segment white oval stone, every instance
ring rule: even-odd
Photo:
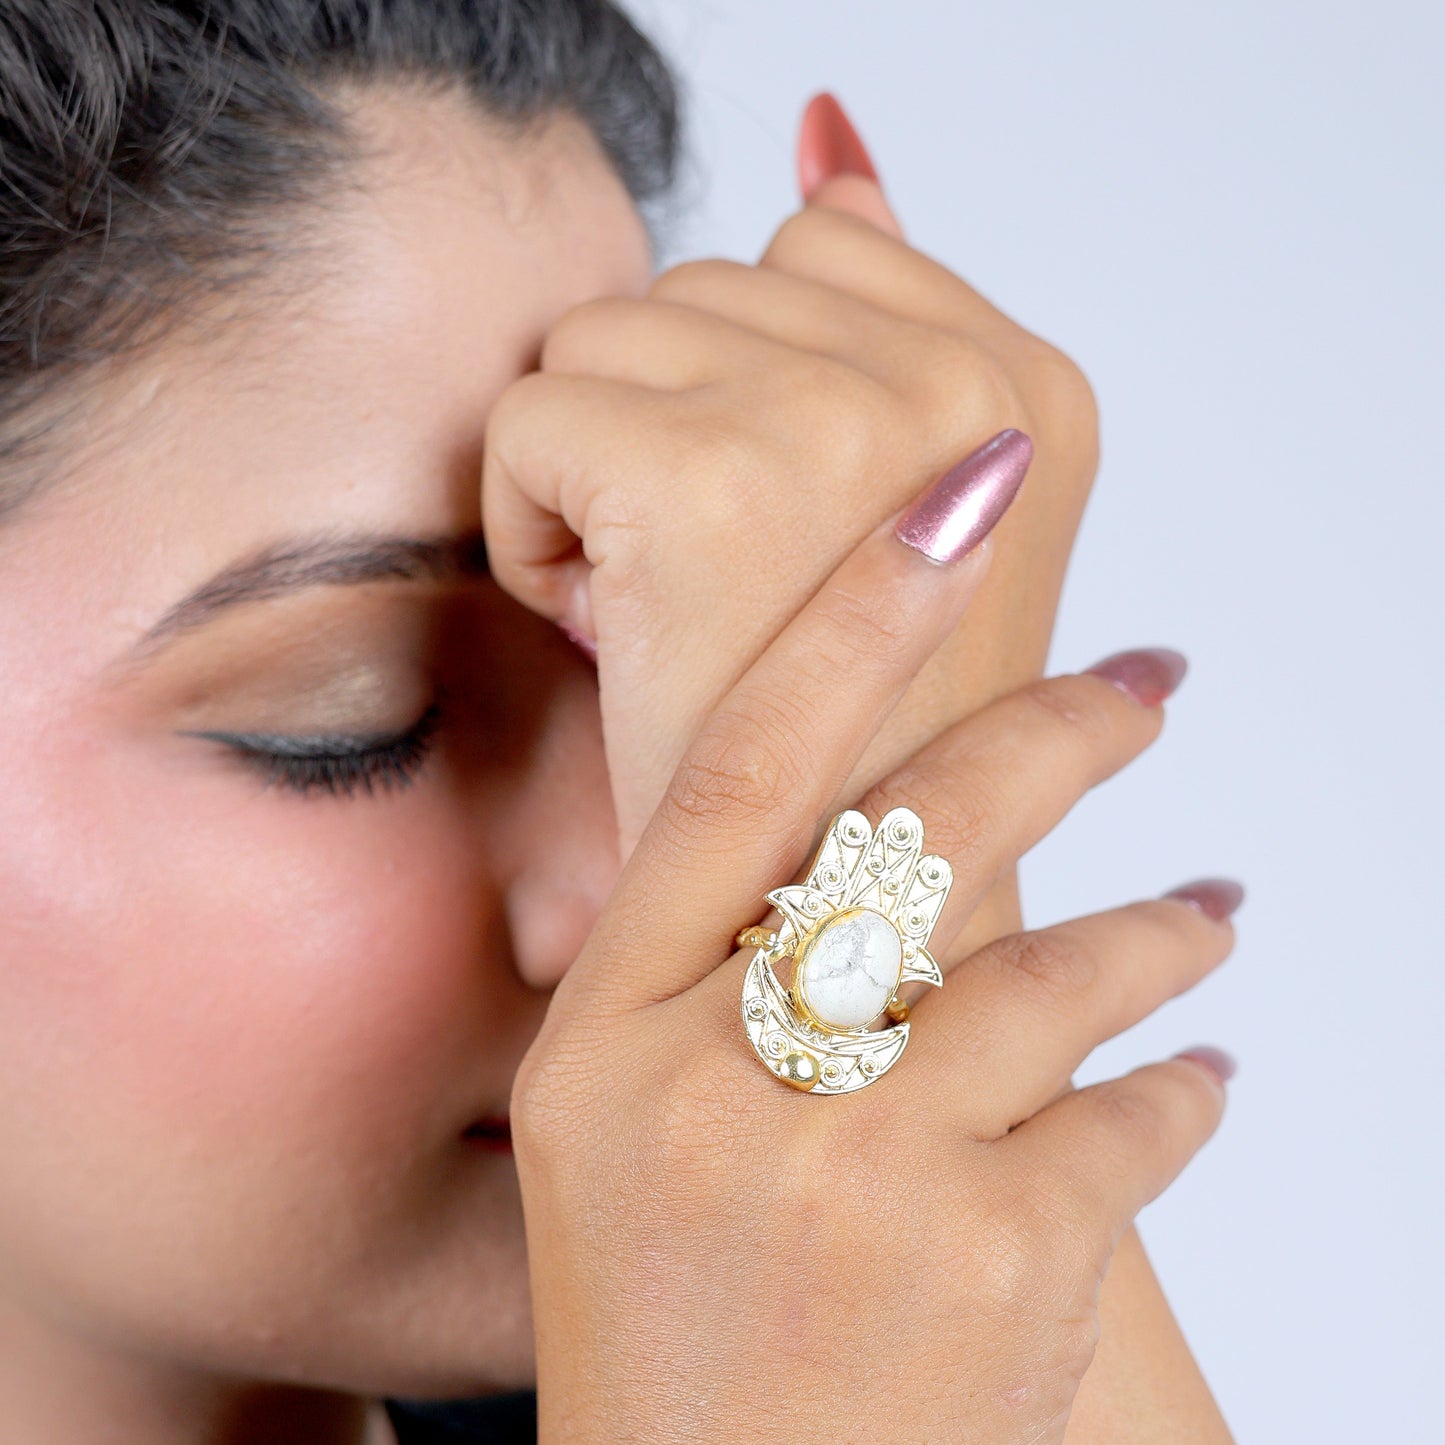
[[[902,967],[902,946],[899,934],[886,917],[870,909],[853,909],[836,916],[814,934],[798,959],[794,985],[805,1007],[822,1023],[835,1028],[860,1027],[874,1020],[884,1009],[900,982]]]

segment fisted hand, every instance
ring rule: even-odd
[[[546,339],[540,370],[518,380],[498,400],[488,424],[482,504],[491,565],[499,583],[530,607],[596,644],[605,742],[625,860],[701,721],[862,537],[930,480],[995,433],[1017,426],[1035,442],[1028,484],[1000,532],[999,555],[969,619],[910,683],[888,723],[855,764],[849,786],[859,791],[967,711],[1041,671],[1064,567],[1097,461],[1097,428],[1091,390],[1072,361],[1002,313],[950,270],[908,246],[837,103],[821,96],[806,113],[800,146],[800,174],[809,203],[781,226],[758,265],[702,259],[660,274],[645,298],[592,300],[564,316]]]

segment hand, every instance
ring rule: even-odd
[[[597,641],[603,727],[625,859],[702,718],[855,543],[923,484],[1007,426],[1026,430],[1036,446],[1028,487],[1006,523],[998,560],[965,628],[919,673],[855,770],[859,790],[974,706],[1041,671],[1062,573],[1098,458],[1092,395],[1077,366],[994,308],[958,277],[907,245],[875,182],[862,174],[828,175],[826,105],[816,101],[806,117],[800,159],[812,202],[782,226],[758,267],[718,260],[687,263],[660,276],[645,299],[607,299],[575,308],[548,335],[539,372],[519,380],[499,401],[488,425],[483,500],[491,566],[498,581],[530,607]]]
[[[1060,1096],[1087,1053],[1202,977],[1230,951],[1231,928],[1176,899],[1138,904],[961,955],[959,931],[976,899],[1090,787],[1117,770],[1158,736],[1162,718],[1153,694],[1082,675],[1035,683],[947,730],[860,801],[871,822],[901,802],[923,816],[928,847],[953,862],[954,884],[931,941],[947,983],[916,1006],[909,1048],[888,1074],[855,1093],[819,1098],[795,1094],[763,1068],[743,1038],[739,999],[749,955],[729,955],[734,930],[757,919],[763,894],[794,874],[879,722],[959,619],[988,562],[985,547],[948,566],[922,560],[884,525],[864,540],[704,719],[581,955],[563,979],[514,1083],[511,1113],[532,1273],[541,1441],[773,1440],[817,1433],[840,1439],[1059,1441],[1098,1334],[1097,1297],[1111,1253],[1136,1211],[1165,1187],[1218,1125],[1224,1096],[1214,1074],[1182,1058]],[[1134,656],[1134,677],[1148,679],[1160,659]]]

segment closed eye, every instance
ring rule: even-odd
[[[347,797],[410,785],[431,752],[441,715],[440,705],[434,701],[415,723],[399,734],[362,736],[335,734],[303,736],[284,734],[198,731],[182,734],[218,742],[234,752],[246,765],[258,772],[268,786],[279,786],[302,795],[324,794]]]

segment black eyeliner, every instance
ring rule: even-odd
[[[225,746],[262,775],[267,782],[304,794],[317,790],[350,796],[359,789],[371,794],[376,787],[407,786],[427,757],[440,716],[440,705],[434,702],[412,726],[396,734],[330,734],[306,736],[264,733],[239,733],[217,730],[188,730],[179,735],[205,739]]]

